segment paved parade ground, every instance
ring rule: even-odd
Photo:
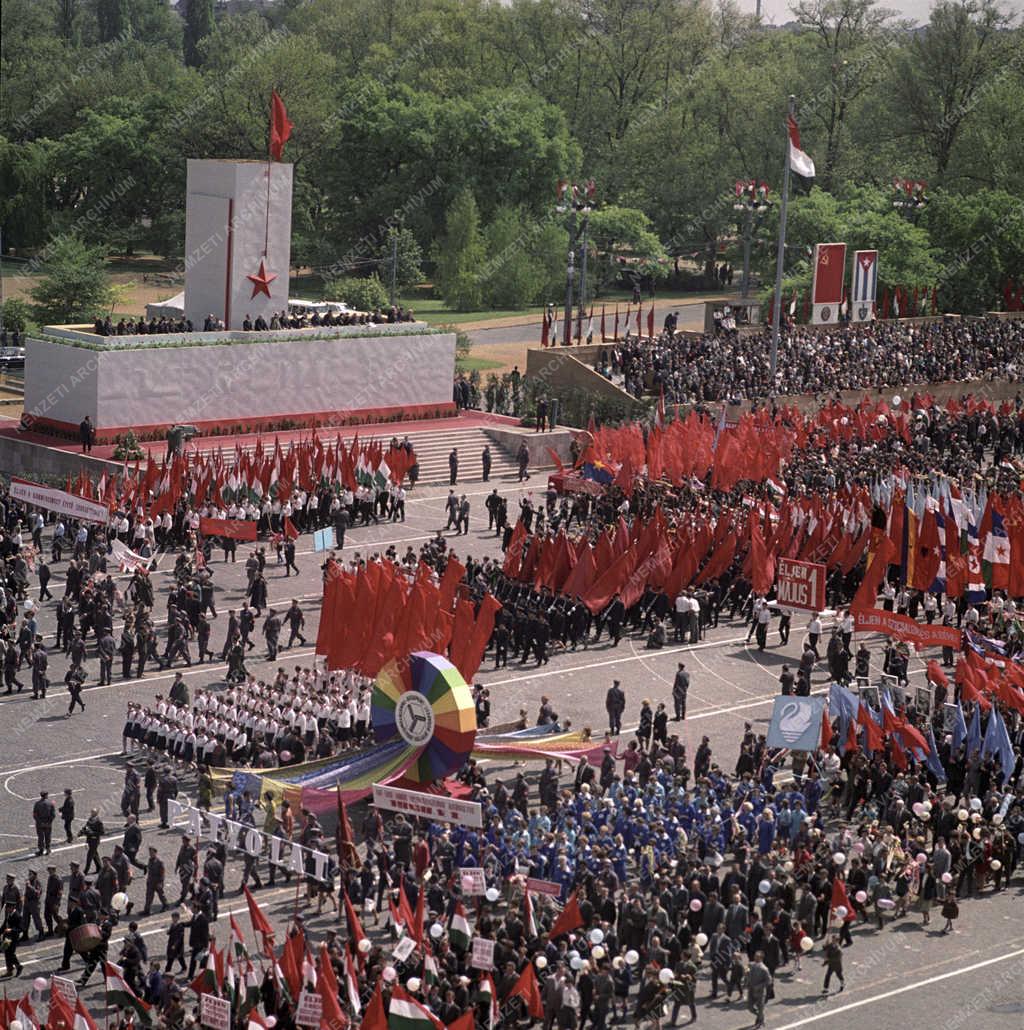
[[[992,1030],[1019,1028],[1024,1022],[1024,927],[1021,903],[1024,890],[1019,875],[1010,889],[963,903],[954,934],[942,937],[938,914],[926,930],[914,914],[879,932],[866,925],[854,929],[855,946],[846,953],[846,990],[822,1000],[819,949],[806,956],[800,974],[787,967],[777,980],[778,997],[768,1008],[768,1026],[781,1029],[807,1026],[894,1025],[892,999],[899,999],[901,1025],[947,1030],[970,1026]],[[513,721],[524,707],[532,726],[543,694],[548,697],[563,724],[605,731],[604,694],[615,678],[626,693],[625,729],[633,729],[642,697],[665,702],[670,712],[672,679],[681,660],[691,674],[687,719],[669,724],[669,733],[679,733],[691,758],[703,735],[710,737],[714,760],[732,772],[745,723],[764,733],[782,663],[798,664],[803,624],[795,617],[790,643],[783,649],[773,628],[765,652],[747,645],[745,625],[725,619],[698,644],[647,651],[640,636],[624,638],[616,648],[606,639],[584,651],[554,653],[547,665],[513,663],[497,671],[488,656],[475,680],[490,688],[493,726]],[[45,701],[33,701],[27,684],[22,694],[0,697],[0,859],[0,867],[22,881],[29,867],[46,877],[45,860],[35,858],[31,806],[43,788],[59,803],[65,787],[73,788],[79,825],[92,807],[100,809],[108,833],[105,853],[120,839],[123,825],[119,806],[125,761],[120,736],[127,700],[148,704],[168,691],[176,671],[183,671],[190,689],[222,686],[226,665],[220,662],[148,673],[143,679],[118,680],[119,659],[113,684],[99,688],[96,657],[87,662],[86,710],[68,718],[64,655],[53,652],[50,668],[51,689]],[[258,625],[247,665],[257,676],[270,679],[276,667],[311,663],[318,621],[322,557],[312,551],[311,535],[297,541],[299,576],[286,577],[271,553],[266,572],[270,603],[281,613],[295,597],[305,611],[307,646],[283,651],[273,666],[266,662]],[[349,530],[343,556],[419,546],[443,527],[445,487],[424,487],[410,493],[406,521]],[[445,533],[459,557],[499,554],[498,538],[487,532],[483,498],[495,484],[514,509],[521,492],[541,493],[544,483],[536,476],[522,488],[512,482],[459,484],[474,506],[468,540]],[[244,596],[246,547],[240,547],[237,564],[224,564],[215,550],[213,563],[218,618],[213,620],[212,649],[220,653],[228,608],[239,607]],[[742,1002],[707,1004],[708,985],[703,979],[698,988],[700,1025],[725,1028],[751,1025]],[[60,962],[61,939],[23,945],[24,980],[50,974]],[[144,846],[155,843],[168,866],[169,897],[173,902],[177,885],[170,867],[179,835],[158,829],[155,812],[142,812]],[[227,891],[215,929],[219,940],[227,939],[226,912],[243,913],[245,902],[235,891],[241,876],[240,862],[231,861],[226,872]],[[257,892],[278,927],[283,927],[295,909],[296,893],[291,885]],[[139,923],[154,956],[162,957],[168,916],[156,912]],[[56,598],[41,605],[40,631],[53,642],[55,604],[63,592],[61,562],[49,587]],[[64,876],[70,861],[84,858],[84,841],[55,841],[52,860]],[[164,614],[174,558],[166,555],[155,578],[157,619]],[[328,908],[323,916],[304,910],[315,940],[338,921]],[[94,976],[87,997],[102,1008],[102,983]],[[488,763],[487,779],[513,773],[507,764]],[[142,908],[142,874],[129,891],[137,910]],[[828,689],[823,666],[813,678],[816,693]],[[194,797],[194,775],[182,779],[183,794]],[[924,661],[914,658],[910,675],[922,675]],[[127,919],[114,934],[113,959]],[[873,662],[880,662],[880,646],[873,640]]]

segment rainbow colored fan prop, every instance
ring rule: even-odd
[[[476,736],[476,714],[471,692],[457,668],[446,658],[432,652],[414,652],[405,661],[393,660],[382,668],[376,680],[372,696],[372,722],[377,743],[383,745],[396,741],[405,742],[412,760],[404,774],[407,778],[420,783],[426,783],[449,776],[458,770],[470,756]]]

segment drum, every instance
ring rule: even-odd
[[[94,950],[102,944],[102,935],[99,925],[92,923],[86,923],[74,928],[69,935],[70,942],[73,949],[79,955],[87,954]]]

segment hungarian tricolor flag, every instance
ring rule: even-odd
[[[278,161],[282,160],[283,148],[290,137],[293,124],[288,118],[285,106],[276,90],[272,92],[271,105],[270,136],[270,153],[273,160]]]
[[[118,967],[108,962],[103,962],[107,1007],[113,1007],[129,1011],[141,1023],[149,1026],[152,1022],[152,1015],[150,1005],[138,998],[125,980]]]
[[[815,168],[813,160],[802,150],[799,126],[791,114],[787,116],[787,127],[789,139],[789,166],[791,170],[806,178],[815,178]]]
[[[425,1007],[414,999],[401,986],[395,986],[392,991],[387,1021],[389,1030],[444,1030],[444,1024]]]
[[[453,948],[463,952],[469,948],[471,939],[470,927],[462,903],[457,901],[449,929],[449,939]]]

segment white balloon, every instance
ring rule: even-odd
[[[957,813],[957,817],[959,821],[963,822],[967,820],[969,815],[968,811],[965,809],[959,809]]]
[[[983,801],[979,798],[975,797],[970,800],[970,807],[973,811],[978,812],[982,811],[983,806]]]
[[[814,944],[813,939],[809,936],[805,936],[801,938],[800,943],[801,951],[808,952],[813,949]]]
[[[993,815],[992,820],[993,824],[998,826],[1002,824],[1004,818],[1002,814],[997,812]]]
[[[49,981],[44,977],[35,977],[33,984],[33,988],[38,992],[46,991]]]
[[[433,923],[430,928],[430,936],[435,939],[442,937],[444,933],[444,929],[442,925],[438,923]]]
[[[892,401],[892,407],[899,407],[902,402],[901,396],[897,394],[893,396]]]
[[[696,935],[694,939],[698,947],[702,948],[706,947],[708,940],[707,935],[701,932]]]
[[[856,892],[855,899],[858,903],[863,905],[867,900],[868,896],[865,890],[861,890]]]
[[[834,864],[838,866],[845,864],[846,860],[846,855],[841,852],[835,852],[832,857]]]
[[[21,1021],[17,1020],[12,1020],[8,1025],[9,1030],[23,1030],[23,1025]]]
[[[765,898],[758,897],[754,902],[754,907],[759,910],[765,907]]]
[[[996,872],[1000,871],[1002,867],[1001,861],[997,859],[992,859],[990,863],[991,869]]]
[[[113,895],[111,899],[111,905],[114,910],[119,913],[127,906],[129,899],[126,893],[122,892],[118,892]]]
[[[264,1020],[268,1028],[272,1028],[276,1026],[277,1021],[276,1016],[271,1014],[266,1016]]]
[[[493,903],[499,899],[500,893],[495,887],[491,887],[486,890],[485,895],[487,901]]]
[[[770,881],[766,879],[760,881],[758,888],[760,893],[764,894],[768,894],[771,890],[772,886]]]
[[[931,812],[933,807],[932,803],[929,801],[922,802],[922,806],[926,812]]]
[[[672,982],[673,976],[672,969],[664,968],[659,971],[658,977],[661,983],[666,985]]]
[[[406,985],[408,990],[415,992],[419,990],[421,986],[421,980],[417,977],[410,977],[407,981]]]
[[[570,967],[575,971],[579,970],[582,965],[582,960],[579,955],[577,955],[570,958]]]
[[[383,969],[382,974],[383,979],[388,982],[394,981],[397,977],[397,973],[394,967],[388,966]]]
[[[639,960],[639,955],[637,951],[632,948],[625,953],[625,960],[628,965],[635,965]]]
[[[362,954],[368,954],[373,946],[368,938],[362,938],[359,942],[357,946],[358,951]]]
[[[538,970],[543,970],[547,967],[548,963],[547,958],[542,954],[538,954],[535,959],[535,964]]]
[[[595,961],[601,961],[606,955],[606,949],[601,945],[596,945],[592,948],[591,955]]]
[[[602,943],[604,939],[604,933],[600,928],[596,928],[590,931],[589,938],[591,943],[596,945]]]
[[[848,914],[848,910],[845,906],[841,905],[835,909],[835,914],[840,920],[845,919]]]

